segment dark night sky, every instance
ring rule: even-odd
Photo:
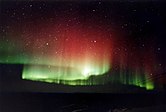
[[[165,10],[165,1],[149,1],[144,2],[126,1],[125,2],[119,1],[108,2],[108,1],[69,1],[52,1],[48,2],[42,1],[41,2],[37,1],[30,2],[20,1],[15,2],[7,1],[1,1],[0,4],[0,45],[0,54],[1,52],[0,61],[3,64],[25,64],[33,62],[36,64],[40,63],[48,65],[55,64],[51,62],[54,57],[60,60],[63,59],[62,63],[58,62],[59,66],[64,66],[73,63],[80,69],[85,64],[80,61],[86,61],[90,62],[92,66],[91,69],[94,67],[99,66],[96,71],[100,73],[104,67],[109,67],[109,61],[111,63],[113,71],[127,69],[139,71],[141,73],[147,73],[148,76],[156,77],[157,74],[165,73],[166,69],[166,55],[165,51],[166,47],[165,40],[166,33]],[[89,55],[86,58],[85,54]],[[90,61],[97,61],[95,63]],[[101,58],[105,56],[107,58]],[[108,63],[104,63],[106,60]],[[127,73],[129,72],[123,71]]]
[[[126,112],[141,111],[160,112],[164,112],[166,108],[165,92],[166,88],[166,43],[165,39],[166,35],[166,2],[163,0],[108,0],[99,1],[93,0],[50,0],[49,2],[45,0],[40,1],[38,0],[25,1],[17,0],[0,0],[0,112],[77,112],[75,111],[84,112],[111,112],[117,110],[121,111],[126,109]],[[47,78],[56,83],[47,83]],[[75,83],[78,86],[70,86]],[[43,82],[33,81],[30,80],[38,80]],[[23,77],[29,80],[22,80]],[[57,74],[61,77],[57,79]],[[57,71],[60,71],[59,75]],[[153,89],[148,91],[148,89]]]

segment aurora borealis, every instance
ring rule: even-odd
[[[164,20],[156,15],[158,14],[149,8],[145,10],[143,5],[141,10],[138,5],[130,6],[128,10],[124,8],[129,4],[115,5],[113,3],[101,2],[25,2],[20,2],[12,3],[7,5],[4,1],[2,4],[1,16],[0,51],[0,63],[13,64],[23,64],[22,79],[44,82],[71,85],[102,85],[110,83],[117,83],[136,86],[145,88],[148,90],[154,89],[155,86],[153,78],[157,74],[164,71],[164,66],[165,62],[160,59],[165,56],[163,48],[163,44],[159,44],[162,40],[156,28],[156,20],[161,22]],[[147,18],[142,17],[146,14]],[[152,5],[155,8],[159,8],[156,6]],[[101,76],[103,78],[96,78]]]

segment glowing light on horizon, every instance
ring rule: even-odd
[[[106,28],[101,25],[102,29],[94,25],[93,28],[88,29],[87,26],[91,23],[85,23],[81,25],[73,25],[66,27],[63,23],[60,22],[61,25],[54,25],[47,28],[43,27],[37,31],[33,31],[30,29],[27,30],[24,36],[13,37],[13,41],[9,36],[9,42],[0,41],[1,46],[0,49],[0,63],[15,64],[22,64],[25,66],[23,68],[22,79],[37,81],[69,85],[97,85],[110,83],[117,83],[136,86],[145,88],[149,90],[153,89],[154,87],[153,81],[147,79],[148,75],[151,71],[156,61],[152,62],[148,56],[152,56],[154,54],[147,52],[143,52],[139,50],[132,51],[129,45],[124,45],[118,41],[116,41],[116,36],[115,38],[112,34],[110,38],[110,32],[107,32]],[[144,59],[140,59],[140,57],[148,57]],[[29,36],[26,34],[32,34]]]

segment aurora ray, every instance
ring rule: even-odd
[[[145,35],[141,32],[138,36],[137,34],[140,29],[138,29],[139,24],[125,24],[126,20],[122,21],[118,19],[125,16],[118,17],[115,12],[118,10],[113,7],[101,8],[97,10],[93,10],[86,4],[82,4],[89,8],[82,7],[82,5],[77,3],[72,6],[63,4],[57,6],[58,3],[46,4],[51,7],[45,8],[45,13],[43,17],[43,12],[36,7],[28,9],[28,7],[22,9],[18,2],[19,11],[13,4],[11,11],[10,7],[6,7],[2,8],[2,13],[7,16],[3,16],[3,22],[0,23],[3,29],[0,33],[0,57],[0,63],[13,64],[23,64],[22,78],[28,80],[71,85],[96,85],[112,83],[118,83],[128,85],[132,85],[149,89],[153,89],[155,88],[153,79],[151,79],[151,74],[158,72],[162,64],[158,64],[160,59],[155,54],[156,45],[154,41],[157,36],[153,38],[153,34]],[[15,15],[14,9],[17,9],[19,13]],[[108,11],[107,8],[112,11],[108,12],[113,14],[103,13]],[[5,12],[9,9],[12,13],[10,14]],[[26,16],[23,20],[19,20],[22,16]],[[129,31],[124,30],[130,26],[131,27]],[[130,15],[128,18],[130,22],[132,21]],[[27,13],[21,13],[25,9]],[[162,49],[158,48],[158,52]],[[142,25],[140,30],[142,31]]]

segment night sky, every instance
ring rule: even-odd
[[[69,2],[65,1],[35,2],[14,2],[0,2],[0,64],[19,64],[23,65],[22,76],[23,79],[46,82],[59,84],[76,85],[98,85],[110,83],[118,83],[143,87],[147,89],[154,89],[155,87],[154,81],[156,76],[165,73],[166,69],[166,46],[165,42],[166,32],[166,18],[164,18],[165,12],[165,2],[124,2],[116,1],[112,2],[104,1],[105,2],[97,1],[77,1]]]

